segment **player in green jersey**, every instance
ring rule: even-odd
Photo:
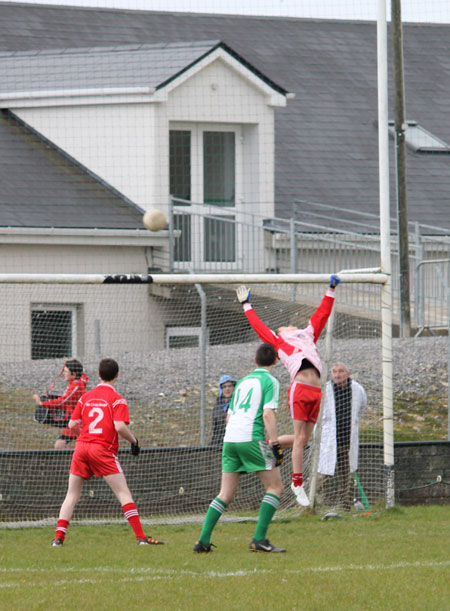
[[[274,347],[265,343],[258,347],[255,357],[256,369],[239,381],[235,388],[229,407],[222,456],[222,480],[219,495],[211,502],[205,518],[200,538],[193,548],[195,552],[210,552],[213,545],[210,541],[212,531],[222,514],[235,497],[241,473],[256,473],[264,486],[266,493],[262,500],[256,531],[249,547],[251,551],[274,552],[286,552],[283,548],[276,547],[270,543],[266,537],[267,531],[274,514],[279,505],[283,487],[279,466],[283,458],[283,453],[278,442],[277,428],[275,412],[278,406],[280,383],[270,372],[278,359]]]

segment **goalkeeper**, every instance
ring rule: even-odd
[[[311,317],[307,328],[301,329],[294,326],[280,327],[276,333],[270,329],[259,319],[254,311],[250,302],[250,290],[241,285],[237,290],[237,297],[243,305],[244,311],[250,324],[261,340],[270,344],[276,349],[278,356],[289,372],[291,382],[288,395],[289,407],[293,421],[294,437],[292,452],[292,480],[291,487],[298,503],[303,506],[309,506],[310,502],[303,486],[303,450],[308,441],[318,417],[322,396],[320,378],[322,366],[316,343],[331,313],[334,301],[334,289],[340,282],[338,275],[331,275],[330,280],[330,286],[317,309]]]
[[[220,494],[211,502],[204,521],[199,541],[195,544],[193,550],[198,553],[212,551],[211,534],[218,520],[235,497],[241,473],[257,473],[266,491],[261,503],[258,521],[254,535],[249,547],[251,551],[274,552],[285,552],[285,549],[273,546],[266,537],[268,528],[275,512],[279,505],[283,487],[279,466],[283,458],[283,453],[278,443],[277,429],[275,413],[279,399],[279,381],[270,373],[277,360],[276,350],[268,343],[259,346],[255,357],[256,369],[237,383],[228,411],[222,456],[222,480]],[[265,430],[269,439],[267,444]]]
[[[119,367],[116,361],[109,358],[100,360],[99,367],[100,384],[80,398],[72,414],[69,424],[70,429],[78,436],[76,441],[70,469],[68,489],[65,499],[61,507],[54,540],[52,546],[62,546],[75,506],[80,498],[84,482],[88,480],[94,475],[98,477],[102,476],[122,505],[122,509],[136,536],[138,545],[150,544],[154,545],[164,543],[144,534],[137,509],[130,492],[122,469],[117,456],[120,436],[131,443],[131,454],[138,456],[140,449],[138,441],[128,428],[129,420],[128,406],[124,398],[115,391],[114,386],[119,374]]]
[[[76,359],[66,359],[65,363],[60,375],[63,375],[68,385],[64,394],[60,396],[50,395],[46,395],[40,396],[34,393],[33,398],[36,403],[44,408],[59,409],[64,411],[64,423],[68,423],[72,412],[81,396],[86,392],[86,385],[90,380],[83,371],[83,367],[80,361]],[[55,441],[54,448],[60,450],[69,449],[69,443],[75,439],[74,433],[66,426],[59,438]]]

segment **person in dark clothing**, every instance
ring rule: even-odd
[[[213,411],[213,426],[211,442],[211,446],[222,446],[226,423],[226,417],[233,392],[237,381],[229,375],[223,375],[219,381],[219,395],[217,398]]]
[[[359,434],[359,422],[365,410],[367,403],[367,398],[364,388],[357,382],[351,379],[348,367],[342,363],[335,363],[331,371],[331,380],[327,383],[325,400],[323,408],[322,429],[318,472],[323,475],[323,493],[330,503],[342,506],[344,510],[349,511],[353,504],[353,481],[351,475],[357,470],[358,464]],[[332,494],[331,486],[332,482],[331,476],[335,476],[336,494]]]

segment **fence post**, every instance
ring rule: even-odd
[[[295,219],[291,217],[290,222],[290,261],[291,273],[297,273],[297,247],[295,229]],[[292,301],[295,301],[296,295],[296,285],[292,283],[291,292],[291,297]]]
[[[423,266],[418,266],[424,259],[424,251],[419,222],[415,222],[416,247],[415,284],[416,288],[415,291],[416,313],[415,311],[416,324],[418,328],[422,328],[425,326],[424,317],[424,271]]]
[[[450,442],[450,288],[448,285],[448,281],[446,281],[445,275],[443,272],[440,277],[441,286],[446,293],[447,301],[447,339],[448,337],[447,346],[447,375],[448,401],[448,439]],[[450,263],[450,259],[445,260],[440,261]]]
[[[174,272],[174,215],[173,208],[174,204],[172,196],[169,196],[168,214],[169,236],[169,268],[170,272]]]
[[[447,371],[448,377],[447,382],[448,382],[447,386],[448,390],[448,439],[450,442],[450,287],[447,287],[447,302],[448,324],[447,334],[448,340],[447,344],[448,346],[448,351],[447,355],[448,359],[448,373]]]
[[[195,287],[200,297],[201,305],[201,324],[200,347],[201,372],[200,379],[200,444],[203,448],[206,444],[206,379],[206,345],[207,341],[206,314],[206,296],[201,284],[195,284]]]

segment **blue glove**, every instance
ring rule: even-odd
[[[330,276],[330,288],[332,288],[334,289],[341,281],[338,275],[334,274]]]

